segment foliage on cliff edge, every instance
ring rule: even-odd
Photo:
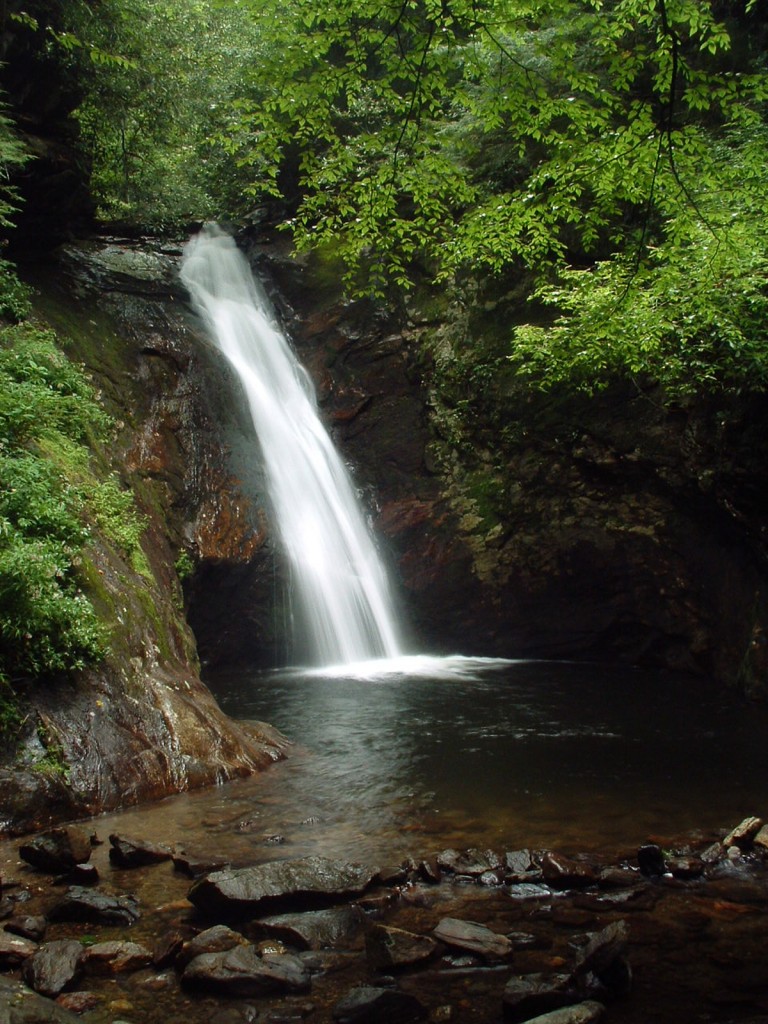
[[[87,597],[83,567],[88,545],[96,530],[111,539],[129,557],[138,548],[142,525],[129,492],[122,490],[116,480],[95,464],[94,448],[107,438],[111,424],[85,371],[67,357],[54,333],[43,325],[26,321],[0,329],[0,685],[0,704],[8,707],[24,685],[93,664],[103,658],[108,648],[108,631]],[[13,725],[13,713],[6,707],[5,726]]]

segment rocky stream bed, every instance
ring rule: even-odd
[[[768,1022],[768,916],[768,826],[750,817],[726,834],[647,841],[621,856],[609,858],[547,850],[450,850],[396,864],[358,864],[316,856],[232,865],[187,851],[113,833],[106,838],[77,825],[53,829],[5,850],[0,901],[0,1021],[21,1024],[83,1020],[92,1024],[289,1022],[399,1024],[414,1021],[580,1023],[601,1019],[618,1024],[707,1021],[713,1024]]]

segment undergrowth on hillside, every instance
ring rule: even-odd
[[[139,570],[146,563],[139,542],[145,524],[135,509],[131,492],[121,488],[116,478],[96,471],[93,451],[108,439],[112,426],[84,369],[66,357],[53,330],[29,320],[0,329],[0,732],[10,732],[21,723],[17,700],[24,686],[97,663],[108,651],[108,628],[98,617],[86,592],[83,565],[96,530]]]

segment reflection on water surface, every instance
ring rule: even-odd
[[[460,665],[443,662],[440,679],[421,666],[421,674],[389,672],[365,680],[334,674],[236,672],[208,680],[225,710],[232,716],[270,721],[295,742],[287,759],[258,777],[105,816],[95,823],[100,833],[117,830],[243,863],[315,853],[357,859],[426,855],[448,846],[557,847],[564,851],[631,849],[650,836],[674,836],[696,828],[708,831],[729,827],[745,815],[768,813],[768,708],[747,704],[703,680],[601,666],[463,659]]]
[[[287,856],[313,852],[357,856],[427,852],[448,845],[555,845],[577,849],[632,845],[652,834],[672,835],[688,829],[728,827],[739,815],[764,811],[768,803],[765,743],[768,709],[748,705],[705,681],[602,666],[465,659],[443,664],[439,678],[424,659],[419,673],[388,672],[366,679],[338,674],[280,672],[268,674],[234,673],[209,680],[224,709],[233,716],[271,721],[297,743],[288,760],[257,781],[225,787],[214,794],[187,797],[206,818],[228,820],[255,845],[270,840]]]

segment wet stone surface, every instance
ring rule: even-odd
[[[570,851],[457,851],[414,857],[381,870],[387,884],[367,866],[337,863],[329,875],[321,858],[264,862],[256,877],[271,879],[273,898],[291,897],[292,911],[268,914],[260,903],[236,921],[220,919],[209,905],[203,914],[188,898],[197,885],[167,862],[125,869],[110,863],[107,846],[94,854],[103,877],[99,890],[70,887],[63,895],[56,876],[23,864],[1,883],[9,912],[0,924],[0,1021],[11,1004],[29,1008],[13,1021],[155,1024],[313,1024],[427,1021],[478,1024],[534,1021],[538,1024],[586,1024],[598,1020],[618,1024],[765,1024],[768,1007],[768,878],[765,848],[755,841],[760,831],[752,823],[728,846],[724,834],[645,843],[612,859]],[[318,910],[295,884],[319,872],[324,877],[367,879],[358,892],[324,890],[333,905]],[[497,887],[482,883],[488,870],[500,873]],[[423,863],[439,863],[439,871],[424,876]],[[645,851],[655,845],[652,874]]]

